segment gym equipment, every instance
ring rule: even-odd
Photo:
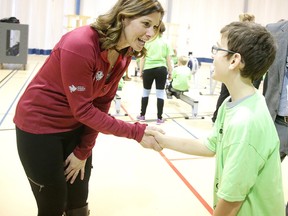
[[[166,88],[167,97],[168,99],[172,99],[172,95],[173,95],[178,99],[182,100],[183,101],[191,106],[191,115],[185,117],[185,119],[204,119],[204,117],[202,116],[198,116],[198,107],[199,101],[197,100],[195,100],[187,95],[185,95],[185,92],[188,92],[188,90],[186,91],[179,91],[175,89],[171,88],[171,91],[168,90],[168,88]]]

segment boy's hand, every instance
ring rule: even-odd
[[[164,148],[164,144],[162,140],[163,138],[164,133],[162,133],[156,130],[147,130],[146,128],[145,133],[145,134],[149,136],[153,136],[156,141],[158,144],[159,146],[160,144],[161,148]]]
[[[153,126],[147,126],[145,130],[145,132],[142,139],[140,143],[144,148],[151,148],[155,150],[156,151],[162,151],[163,149],[158,143],[152,135],[145,133],[148,131],[156,131],[161,134],[163,134],[165,133],[161,128]]]

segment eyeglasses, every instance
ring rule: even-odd
[[[225,49],[220,48],[214,45],[213,47],[212,45],[211,52],[213,55],[216,55],[218,51],[223,51],[233,54],[237,53],[236,52]]]

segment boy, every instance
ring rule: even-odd
[[[279,152],[279,139],[264,98],[255,88],[252,82],[263,76],[275,58],[276,48],[271,34],[261,25],[253,23],[234,22],[222,28],[220,39],[216,46],[212,47],[214,70],[213,78],[218,81],[223,82],[228,88],[230,95],[220,107],[212,133],[204,140],[184,138],[163,135],[149,130],[148,134],[153,135],[162,148],[167,148],[189,154],[212,157],[216,154],[216,166],[214,184],[214,216],[280,216],[284,216],[284,200],[280,159]]]
[[[168,88],[167,95],[168,99],[170,95],[170,97],[173,95],[177,96],[176,90],[177,91],[188,91],[190,87],[191,73],[190,69],[187,67],[188,57],[184,56],[180,56],[178,60],[178,66],[173,69],[172,74],[172,80],[169,85]]]

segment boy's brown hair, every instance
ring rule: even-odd
[[[270,66],[273,62],[275,58],[276,52],[276,47],[275,42],[273,37],[267,29],[259,24],[251,22],[232,22],[221,29],[220,33],[221,33],[223,37],[227,38],[227,49],[240,54],[242,62],[244,66],[241,70],[241,76],[246,78],[250,78],[252,81],[260,79],[267,71]],[[235,54],[227,53],[229,58]]]

